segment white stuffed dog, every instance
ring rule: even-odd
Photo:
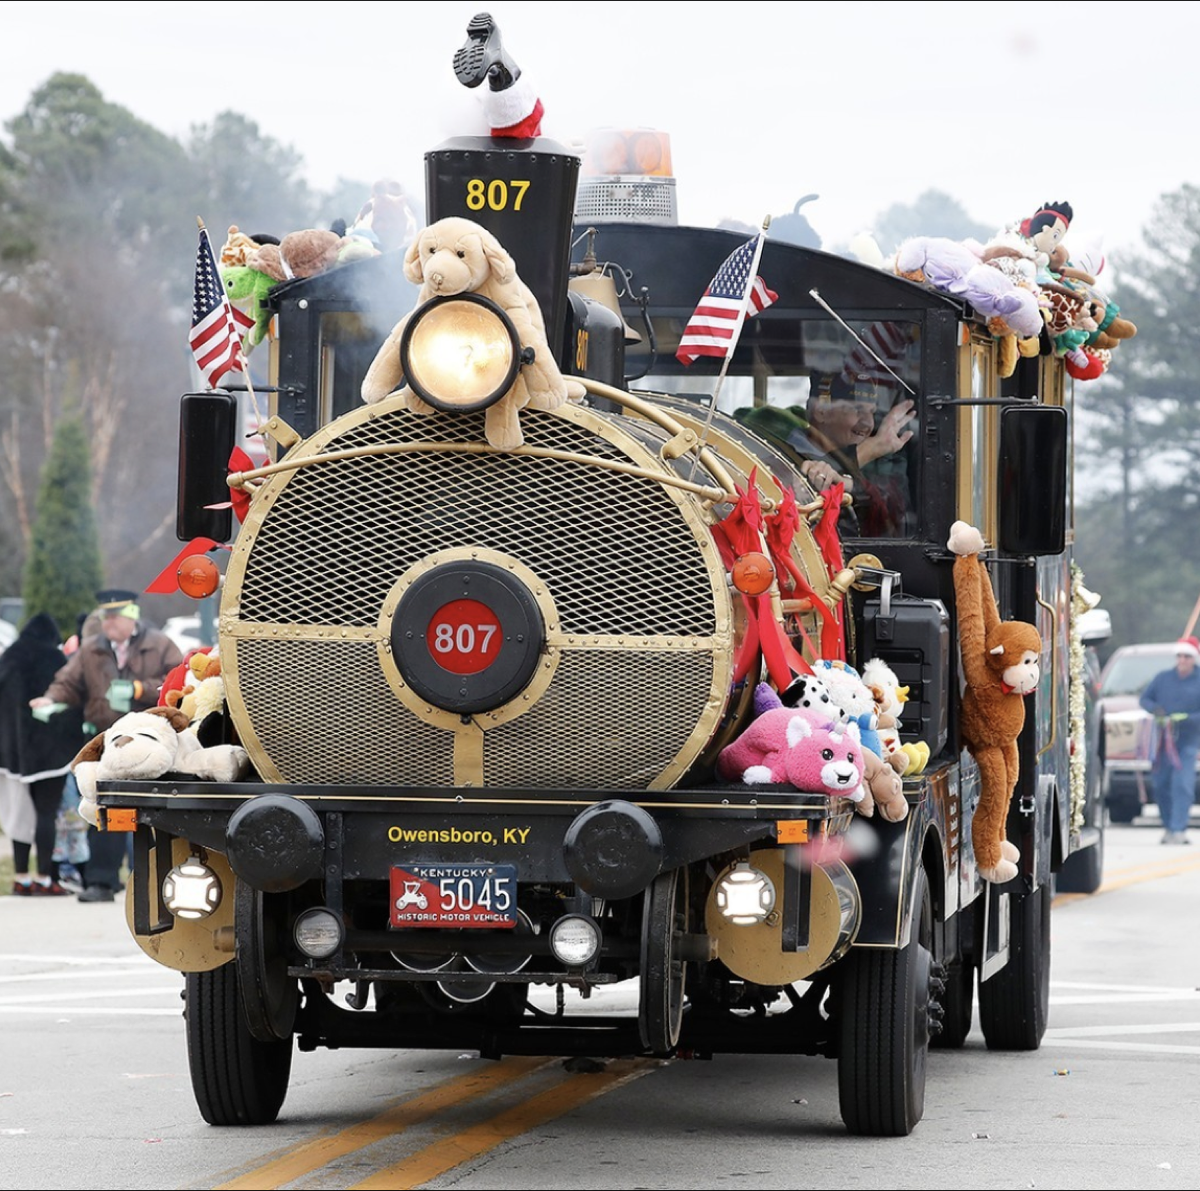
[[[190,721],[184,712],[175,708],[157,707],[147,711],[127,713],[85,746],[70,764],[81,794],[80,815],[91,824],[98,826],[97,782],[103,780],[150,780],[171,772],[222,782],[235,781],[246,773],[249,764],[246,750],[236,745],[201,746],[194,733],[187,731]]]
[[[404,258],[405,277],[420,287],[417,304],[395,327],[375,357],[362,383],[362,395],[365,402],[375,404],[393,392],[402,379],[399,346],[404,328],[417,309],[434,298],[472,292],[493,300],[512,320],[523,348],[533,348],[533,362],[522,365],[509,392],[485,412],[485,434],[490,445],[510,451],[524,443],[518,414],[521,409],[553,410],[569,399],[580,399],[586,391],[578,381],[564,379],[547,342],[543,316],[535,297],[518,276],[512,258],[489,231],[470,220],[450,216],[426,227],[409,247]],[[399,391],[409,411],[432,414],[433,409],[406,386]]]

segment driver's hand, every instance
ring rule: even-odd
[[[915,415],[915,403],[911,400],[904,400],[897,403],[883,416],[874,436],[883,454],[895,453],[908,443],[913,436],[914,430],[905,428]]]
[[[844,483],[846,492],[852,491],[852,478],[837,471],[835,467],[827,462],[819,460],[810,460],[801,465],[801,474],[812,487],[819,491],[823,491],[838,482]]]

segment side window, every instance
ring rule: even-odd
[[[320,421],[324,424],[345,413],[358,408],[362,403],[361,390],[362,381],[379,347],[378,337],[365,318],[355,312],[337,311],[324,313],[320,321]]]
[[[986,540],[994,542],[996,529],[994,522],[995,458],[987,449],[987,444],[996,442],[997,427],[993,424],[996,417],[996,407],[982,406],[962,406],[959,412],[958,489],[957,501],[960,518],[980,528]],[[986,399],[995,396],[994,351],[990,344],[972,343],[970,351],[971,383],[971,398]]]

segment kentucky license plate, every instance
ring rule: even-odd
[[[512,865],[464,864],[460,865],[413,865],[406,867],[392,867],[390,875],[390,922],[393,927],[515,928],[516,922],[516,867]]]

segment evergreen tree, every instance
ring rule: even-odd
[[[54,617],[64,637],[74,633],[78,615],[91,609],[95,603],[95,593],[102,583],[102,568],[95,516],[92,504],[89,446],[81,418],[77,414],[63,418],[57,425],[50,452],[42,472],[28,564],[25,572],[23,592],[25,618],[43,611]]]
[[[34,92],[0,136],[0,396],[0,595],[18,592],[29,563],[37,487],[59,417],[82,416],[89,447],[93,506],[114,510],[98,527],[109,573],[146,578],[159,570],[174,519],[179,395],[196,383],[187,332],[192,296],[197,214],[205,217],[218,250],[231,222],[248,231],[278,234],[326,224],[321,201],[302,180],[302,158],[235,113],[224,113],[181,144],[110,101],[83,75],[58,72]],[[365,185],[343,203],[350,218],[370,193]]]
[[[1100,593],[1114,623],[1113,645],[1175,639],[1183,632],[1200,593],[1200,558],[1195,545],[1196,516],[1200,511],[1200,400],[1200,360],[1195,351],[1195,328],[1200,317],[1200,293],[1194,280],[1200,267],[1200,187],[1186,185],[1160,199],[1143,234],[1143,248],[1115,259],[1122,283],[1117,299],[1121,316],[1137,324],[1138,333],[1115,350],[1109,372],[1099,380],[1075,387],[1078,410],[1076,466],[1092,481],[1077,511],[1078,554],[1090,587]],[[1097,280],[1106,289],[1104,273]]]

